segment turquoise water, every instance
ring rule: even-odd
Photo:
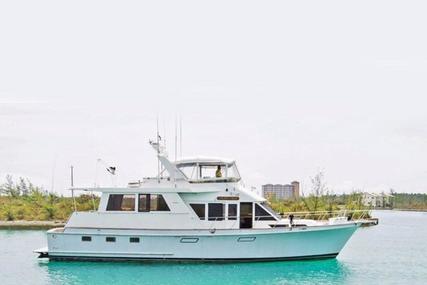
[[[0,230],[0,284],[131,284],[288,284],[427,284],[427,213],[413,212],[381,211],[374,214],[380,218],[380,226],[359,229],[336,259],[314,261],[225,264],[200,264],[182,263],[178,264],[142,263],[132,263],[60,262],[52,262],[37,259],[33,249],[45,246],[45,231]]]

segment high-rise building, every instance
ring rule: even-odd
[[[300,183],[298,181],[294,181],[290,184],[293,186],[294,195],[294,199],[298,199],[300,196]]]
[[[269,198],[274,197],[279,200],[294,200],[299,198],[299,182],[295,181],[290,184],[267,184],[262,186],[262,194],[264,198]]]

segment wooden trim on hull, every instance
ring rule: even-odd
[[[313,260],[326,259],[334,258],[340,253],[335,253],[319,255],[301,256],[286,257],[264,258],[228,258],[224,259],[220,258],[208,258],[204,259],[194,258],[160,258],[152,257],[154,258],[146,257],[136,258],[128,257],[112,257],[70,256],[51,256],[47,253],[42,253],[44,254],[40,254],[39,258],[48,258],[53,261],[80,261],[113,262],[123,261],[144,262],[203,262],[216,262],[220,263],[239,262],[261,262],[284,261]]]

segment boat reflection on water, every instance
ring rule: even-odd
[[[48,262],[40,261],[39,266],[46,270],[48,280],[53,284],[59,283],[64,284],[165,284],[171,285],[176,284],[283,284],[317,284],[326,282],[330,284],[340,284],[345,283],[348,270],[339,260],[331,259],[329,260],[321,260],[286,262],[235,263],[167,263],[109,262],[72,262],[62,261]]]

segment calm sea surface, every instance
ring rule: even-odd
[[[71,262],[51,262],[44,260],[38,260],[32,250],[46,245],[44,231],[11,230],[0,230],[0,284],[142,284],[286,284],[427,284],[427,213],[416,212],[378,211],[373,215],[380,218],[380,225],[373,227],[359,229],[346,246],[337,259],[296,262],[278,262],[223,264],[192,264],[188,263],[172,264],[121,263]]]

